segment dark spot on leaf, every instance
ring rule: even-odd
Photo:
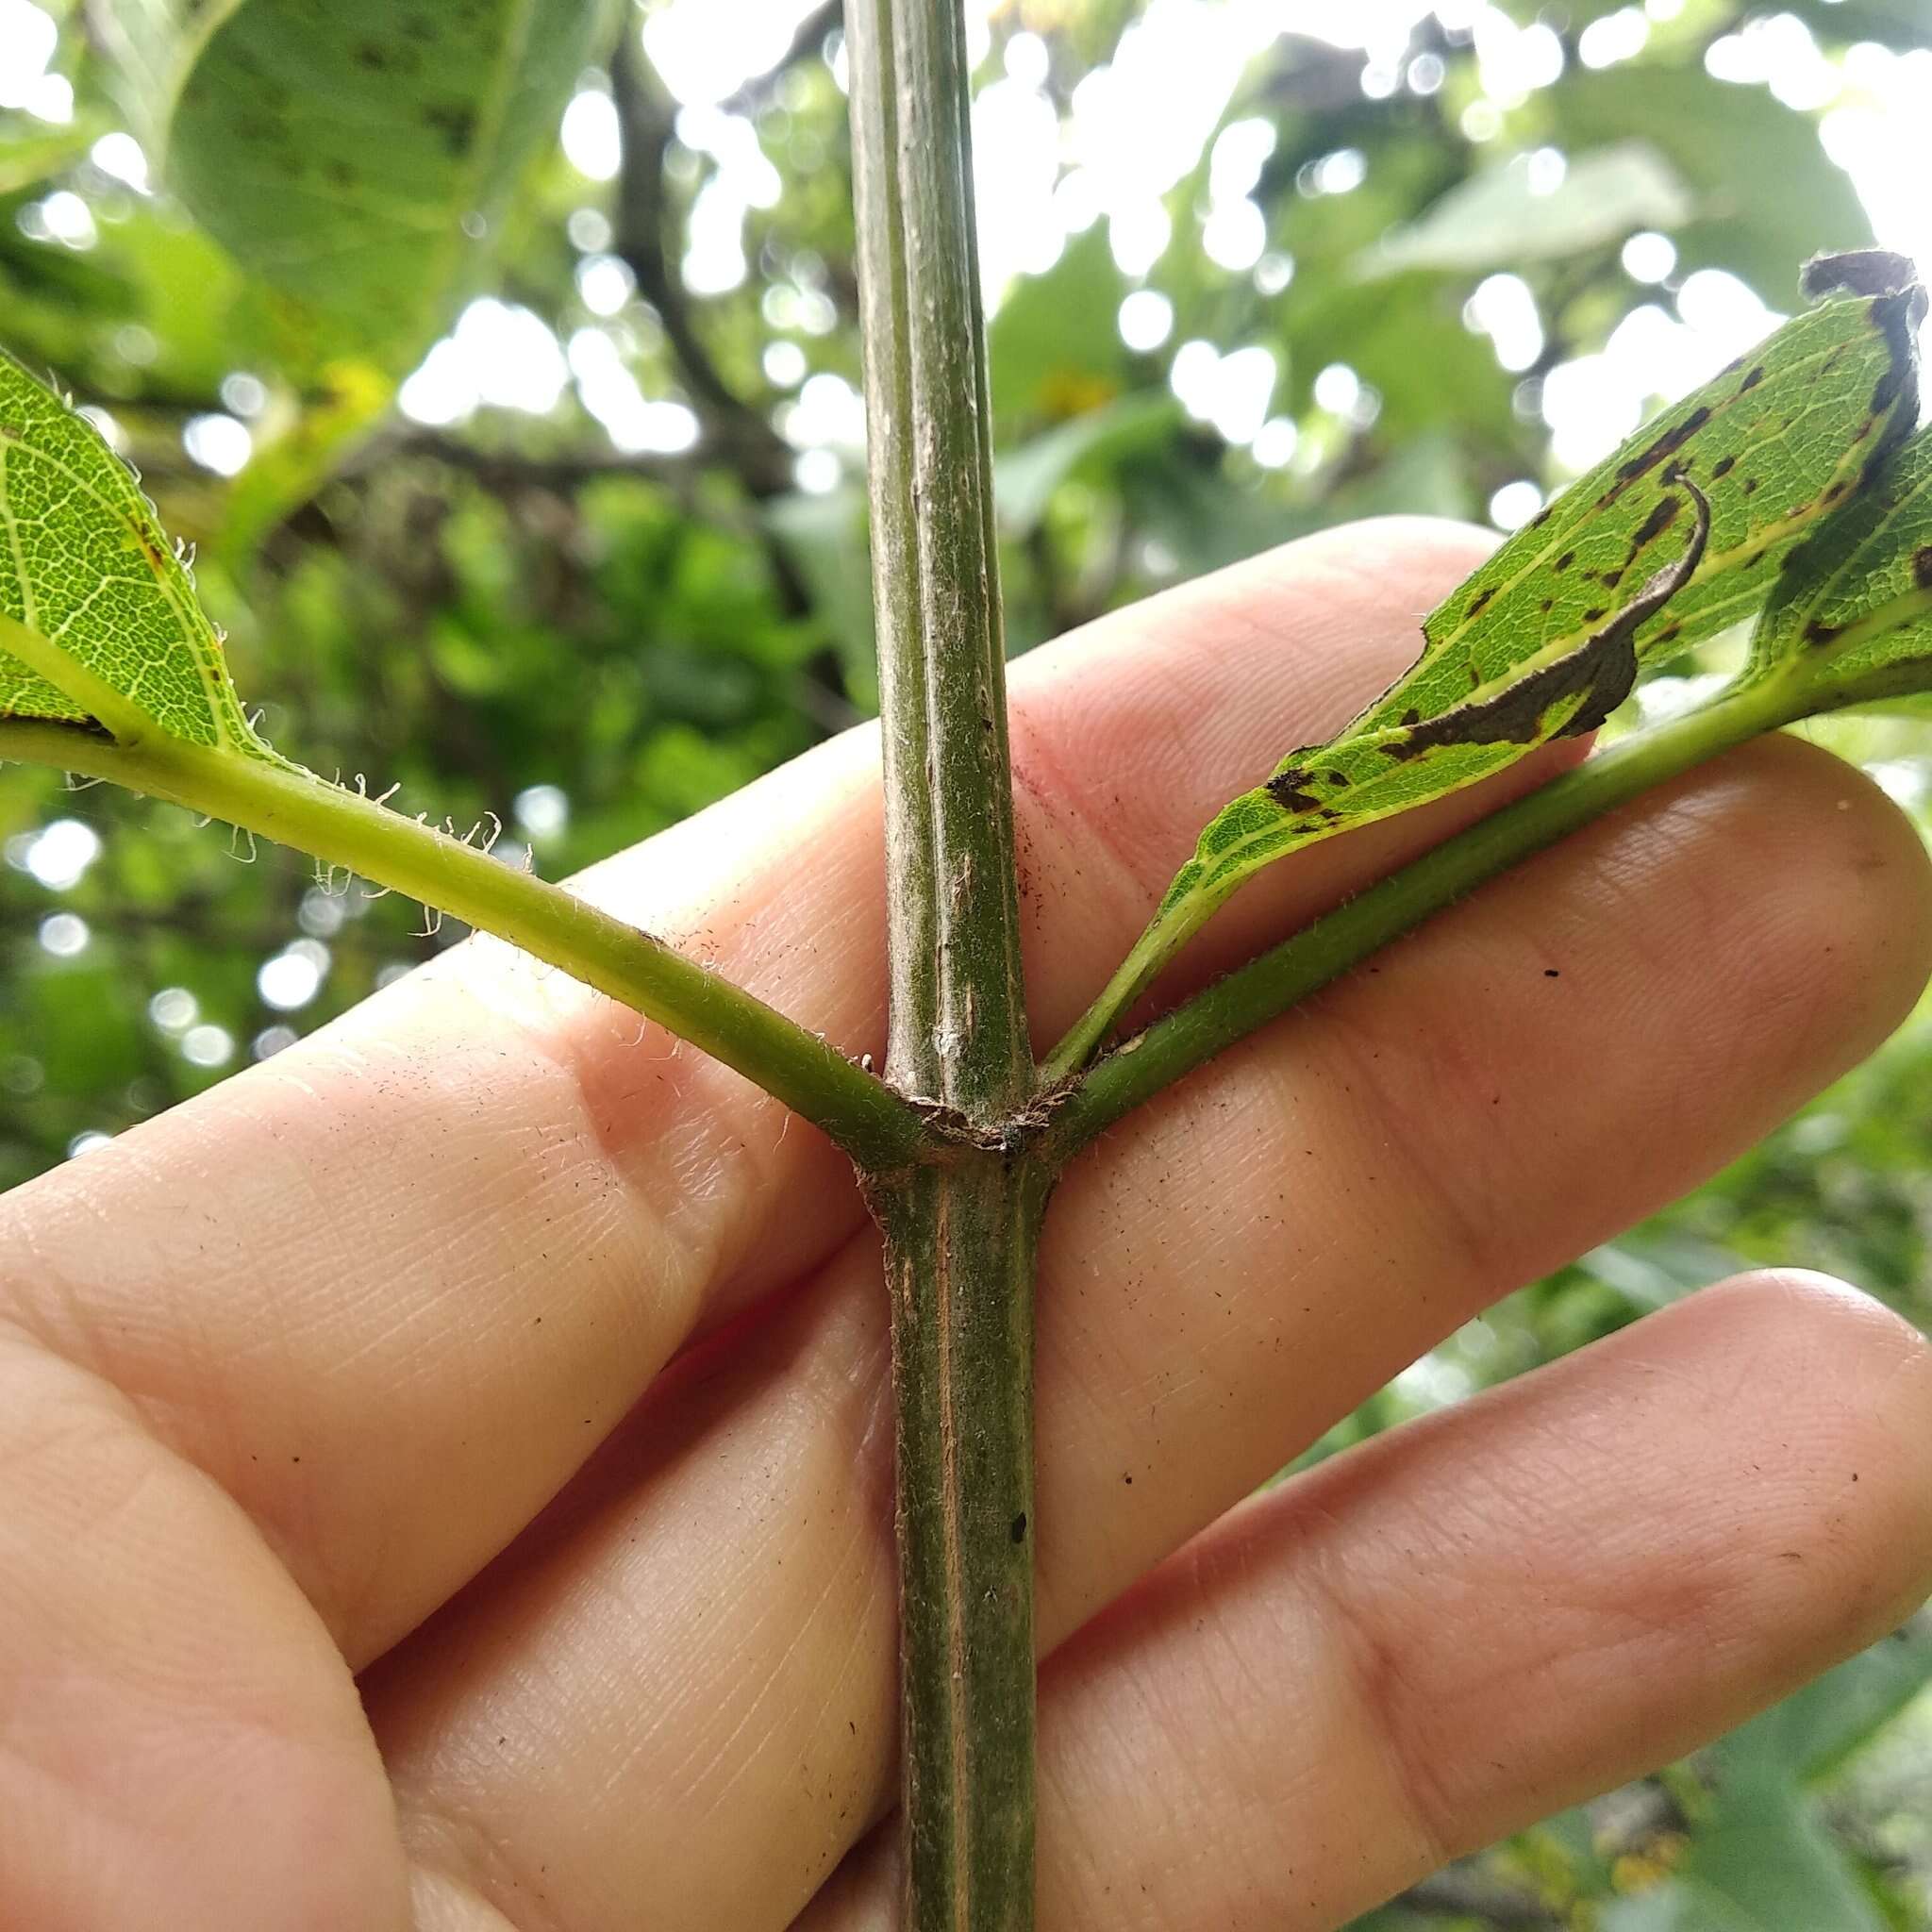
[[[356,51],[356,58],[360,65],[372,71],[381,71],[388,65],[386,52],[379,43],[372,41],[365,41],[359,43]]]
[[[1818,645],[1828,644],[1840,635],[1842,627],[1827,624],[1818,619],[1813,619],[1804,626],[1803,636],[1807,642]]]
[[[1621,583],[1628,565],[1600,573],[1600,580],[1607,589],[1614,589]]]
[[[1411,707],[1405,710],[1401,720],[1402,724],[1406,726],[1412,726],[1420,723],[1421,714],[1418,708]]]
[[[1631,539],[1629,554],[1632,560],[1647,545],[1668,530],[1678,515],[1683,498],[1674,494],[1661,497]]]
[[[1914,580],[1918,588],[1932,590],[1932,543],[1916,549],[1912,556],[1911,564]]]
[[[1634,482],[1669,459],[1704,426],[1711,416],[1709,406],[1701,406],[1691,411],[1680,422],[1656,438],[1651,444],[1620,466],[1616,473],[1617,480],[1599,501],[1600,508],[1610,505]]]
[[[1331,770],[1325,774],[1330,785],[1339,789],[1346,786],[1349,782],[1347,774],[1340,770]]]
[[[430,107],[425,110],[425,119],[442,138],[447,148],[454,155],[459,156],[467,151],[475,131],[475,118],[474,110],[466,105],[443,105]]]
[[[1013,1543],[1018,1544],[1024,1541],[1027,1524],[1027,1518],[1024,1512],[1020,1512],[1013,1520],[1010,1526],[1010,1537]]]
[[[1540,610],[1546,615],[1552,610],[1554,603],[1554,597],[1546,596],[1541,600]]]
[[[1748,392],[1761,382],[1766,373],[1764,365],[1756,365],[1747,373],[1740,386],[1739,394]]]
[[[1286,810],[1295,813],[1314,812],[1323,803],[1318,796],[1305,789],[1311,775],[1305,769],[1291,768],[1270,778],[1265,788],[1275,801]]]
[[[1702,492],[1687,481],[1683,487],[1693,502],[1698,522],[1684,554],[1657,573],[1613,620],[1559,658],[1512,682],[1488,699],[1468,701],[1415,726],[1404,746],[1391,748],[1395,758],[1414,758],[1436,746],[1458,743],[1536,743],[1552,735],[1579,735],[1597,728],[1628,694],[1638,675],[1634,634],[1685,585],[1701,562],[1709,533],[1709,508]],[[1576,708],[1553,732],[1549,720],[1555,708],[1574,698]],[[1604,612],[1585,613],[1586,622],[1595,622]]]
[[[1594,623],[1602,619],[1607,613],[1605,608],[1601,607],[1592,607],[1582,612],[1582,621],[1586,623]]]
[[[1882,294],[1871,304],[1871,320],[1874,328],[1885,337],[1890,361],[1886,372],[1874,389],[1871,405],[1874,415],[1885,415],[1899,400],[1907,380],[1915,372],[1915,339],[1925,313],[1926,300],[1924,289],[1910,281],[1896,292]],[[1889,425],[1881,443],[1888,450],[1913,427],[1912,410],[1902,410]]]
[[[1727,455],[1721,458],[1712,466],[1711,475],[1714,479],[1720,479],[1728,475],[1735,465],[1738,458],[1734,455]]]
[[[1553,569],[1557,572],[1567,571],[1574,562],[1575,554],[1574,550],[1563,552],[1554,562]]]
[[[1760,486],[1761,479],[1755,476],[1746,478],[1742,486],[1743,493],[1748,496],[1755,493]]]
[[[1471,600],[1466,611],[1466,620],[1472,620],[1480,614],[1496,593],[1493,586],[1480,591]]]

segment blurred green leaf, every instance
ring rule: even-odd
[[[1641,141],[1666,158],[1696,197],[1695,216],[1674,231],[1681,269],[1724,268],[1742,276],[1772,305],[1790,308],[1796,297],[1796,264],[1812,255],[1856,249],[1870,242],[1869,223],[1849,177],[1821,149],[1814,122],[1758,86],[1715,83],[1695,68],[1636,61],[1575,75],[1545,97],[1556,142],[1572,153],[1612,142]]]
[[[325,8],[298,0],[101,0],[102,33],[118,59],[136,123],[171,185],[201,223],[248,269],[341,328],[345,345],[404,362],[437,331],[473,272],[482,243],[497,231],[523,169],[549,137],[607,19],[606,0],[338,0]]]
[[[1178,403],[1165,391],[1151,391],[1120,397],[1001,454],[995,463],[995,491],[1002,525],[1012,535],[1025,535],[1037,525],[1057,488],[1074,476],[1116,466],[1123,458],[1159,444],[1183,419]]]
[[[1056,264],[1042,275],[1021,277],[1008,292],[988,326],[992,414],[1004,439],[1017,422],[1056,423],[1084,414],[1111,400],[1125,384],[1129,360],[1115,317],[1129,286],[1114,263],[1105,223],[1097,223],[1069,241]]]
[[[1552,188],[1539,189],[1533,159],[1525,156],[1468,177],[1431,205],[1416,222],[1394,231],[1360,259],[1362,273],[1378,276],[1412,268],[1477,272],[1586,254],[1619,242],[1639,229],[1672,229],[1691,218],[1691,195],[1674,168],[1651,144],[1633,141],[1570,157],[1563,175]]]

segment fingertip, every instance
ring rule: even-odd
[[[1783,1513],[1824,1560],[1814,1567],[1812,1617],[1823,1634],[1841,1625],[1835,1648],[1847,1652],[1894,1627],[1932,1592],[1932,1345],[1915,1326],[1875,1298],[1828,1274],[1802,1269],[1768,1269],[1736,1276],[1686,1302],[1674,1313],[1688,1343],[1706,1337],[1711,1357],[1746,1370],[1754,1383],[1789,1391],[1785,1405],[1766,1418],[1764,1454],[1777,1456],[1789,1479],[1763,1491],[1764,1507]]]

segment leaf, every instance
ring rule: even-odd
[[[991,319],[988,335],[991,408],[1002,433],[1026,421],[1061,422],[1102,405],[1122,390],[1130,361],[1117,326],[1116,314],[1129,286],[1114,263],[1105,225],[1099,224],[1071,239],[1057,262],[1042,274],[1016,281]]]
[[[1763,596],[1773,561],[1824,513],[1849,497],[1909,423],[1917,405],[1913,336],[1924,301],[1900,257],[1857,256],[1820,270],[1820,288],[1862,280],[1883,291],[1826,301],[1665,414],[1578,482],[1500,549],[1424,622],[1424,652],[1412,670],[1328,744],[1291,753],[1265,785],[1237,800],[1210,824],[1161,905],[1164,915],[1193,899],[1208,909],[1259,866],[1317,839],[1406,810],[1501,770],[1547,739],[1593,729],[1627,693],[1643,659],[1714,633]]]
[[[1163,441],[1181,422],[1181,408],[1170,392],[1142,391],[1117,398],[997,456],[995,462],[995,492],[1003,529],[1011,536],[1024,536],[1037,526],[1058,487],[1076,475],[1101,468]]]
[[[1932,1616],[1924,1615],[1823,1675],[1732,1733],[1718,1748],[1722,1758],[1765,1759],[1784,1767],[1795,1777],[1809,1781],[1828,1775],[1932,1684]]]
[[[1637,229],[1673,229],[1691,218],[1693,199],[1678,172],[1649,143],[1633,140],[1573,157],[1557,186],[1539,192],[1526,157],[1483,171],[1452,187],[1409,225],[1395,231],[1359,259],[1359,272],[1374,277],[1413,268],[1476,272],[1527,262],[1567,258],[1620,242]]]
[[[1809,711],[1917,694],[1932,680],[1932,431],[1921,431],[1896,452],[1872,488],[1833,517],[1790,556],[1754,633],[1751,656],[1741,684],[1753,685],[1790,676],[1810,691]]]
[[[125,741],[158,731],[200,745],[224,747],[259,758],[273,757],[248,726],[225,666],[219,638],[199,607],[192,582],[132,474],[89,423],[0,352],[0,718],[31,718],[103,727]]]
[[[1813,118],[1786,107],[1762,87],[1712,84],[1701,68],[1640,61],[1573,75],[1546,93],[1554,119],[1550,137],[1559,148],[1578,152],[1604,142],[1641,140],[1665,158],[1693,192],[1696,218],[1672,231],[1682,270],[1717,266],[1740,275],[1776,307],[1788,302],[1791,262],[1812,252],[1858,245],[1869,238],[1869,221],[1849,177],[1824,153]]]
[[[821,495],[788,493],[766,504],[762,515],[807,587],[814,611],[829,631],[852,702],[868,711],[877,709],[876,666],[874,649],[874,611],[867,543],[866,505],[862,490],[850,485]]]
[[[1767,1761],[1744,1759],[1735,1752],[1727,1757],[1714,1813],[1699,1831],[1684,1874],[1695,1887],[1731,1904],[1748,1925],[1779,1931],[1798,1925],[1809,1932],[1885,1932],[1885,1925],[1854,1872],[1823,1827],[1794,1781]]]
[[[1277,301],[1274,311],[1286,343],[1289,390],[1294,408],[1310,407],[1316,375],[1333,362],[1346,363],[1381,398],[1374,441],[1404,452],[1419,435],[1452,431],[1459,442],[1513,458],[1511,398],[1518,378],[1499,367],[1490,340],[1470,330],[1462,318],[1468,292],[1467,276],[1412,268],[1367,279],[1346,274],[1295,282]]]
[[[344,348],[382,348],[400,362],[430,338],[458,296],[479,241],[495,232],[524,165],[552,135],[606,11],[602,0],[105,0],[97,12],[139,129],[170,185],[200,221],[246,268],[345,332]]]

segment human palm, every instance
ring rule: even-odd
[[[601,998],[491,941],[470,941],[286,1054],[0,1201],[0,1924],[68,1932],[595,1932],[636,1925],[848,1932],[891,1922],[894,1618],[886,1314],[875,1245],[842,1158],[746,1083]],[[1932,893],[1911,830],[1857,774],[1787,739],[1743,749],[1531,861],[1203,1071],[1090,1149],[1062,1183],[1043,1247],[1038,1326],[1042,1928],[1328,1927],[1471,1846],[1686,1750],[1887,1628],[1932,1584],[1932,1353],[1883,1309],[1811,1278],[1758,1276],[1713,1290],[1507,1388],[1241,1500],[1391,1374],[1490,1303],[1696,1182],[1874,1045],[1911,1005],[1932,958]],[[1406,661],[1418,615],[1474,560],[1474,534],[1407,521],[1324,536],[1111,618],[1016,667],[1013,731],[1031,997],[1040,1037],[1057,1037],[1132,937],[1201,819],[1289,745],[1333,728]],[[874,739],[857,733],[588,876],[588,894],[704,956],[853,1052],[883,1050],[882,873]],[[1310,852],[1237,900],[1191,967],[1204,976],[1551,771],[1563,750],[1474,793]]]

